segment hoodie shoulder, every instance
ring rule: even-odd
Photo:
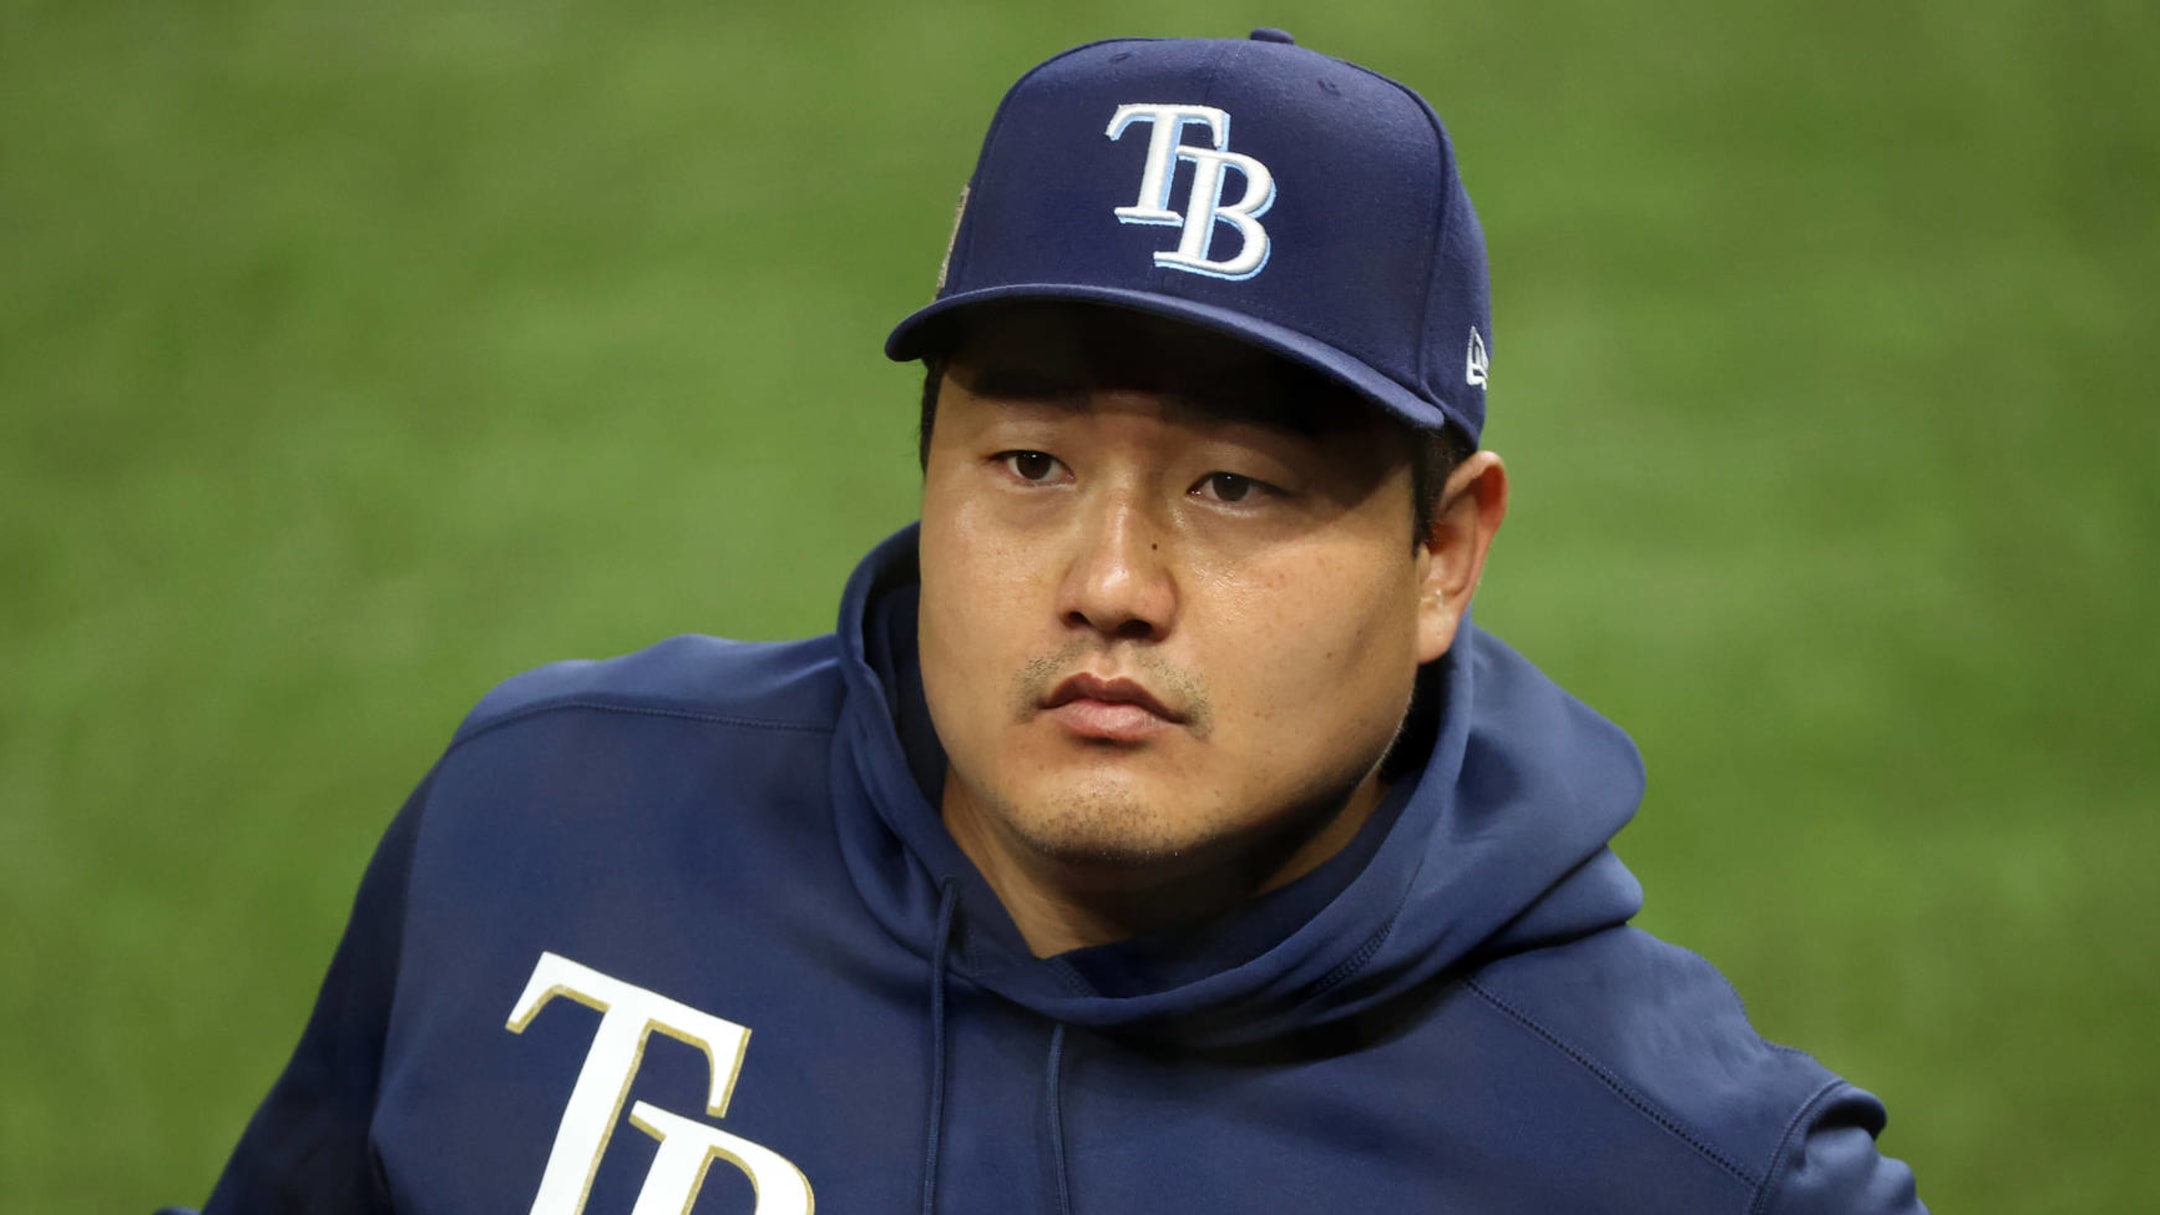
[[[557,662],[512,677],[488,692],[460,725],[452,745],[519,720],[560,709],[591,708],[680,716],[779,728],[830,731],[838,714],[843,692],[836,639],[830,634],[806,640],[780,643],[752,643],[699,635],[680,635],[619,658]]]
[[[1714,967],[1697,955],[1632,927],[1617,927],[1575,941],[1508,957],[1484,967],[1467,982],[1472,991],[1656,1123],[1754,1188],[1753,1211],[1920,1212],[1909,1168],[1876,1152],[1874,1139],[1887,1120],[1879,1101],[1833,1074],[1805,1052],[1768,1042],[1754,1032],[1736,991]]]

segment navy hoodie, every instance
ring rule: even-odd
[[[248,1127],[207,1208],[222,1212],[848,1212],[1920,1212],[1909,1170],[1875,1151],[1881,1105],[1802,1054],[1758,1039],[1726,981],[1698,957],[1629,927],[1641,889],[1606,845],[1639,803],[1642,765],[1628,739],[1491,636],[1467,626],[1435,673],[1443,701],[1422,767],[1405,774],[1355,842],[1325,866],[1213,923],[1037,960],[935,811],[944,762],[928,725],[914,659],[915,539],[912,527],[880,545],[850,579],[836,635],[780,645],[681,637],[618,660],[556,664],[513,679],[484,698],[384,837],[296,1054]]]

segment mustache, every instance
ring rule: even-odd
[[[1076,640],[1054,652],[1027,661],[1015,677],[1013,701],[1016,721],[1029,721],[1064,680],[1093,666],[1105,667],[1115,674],[1136,679],[1154,696],[1182,717],[1184,726],[1196,737],[1205,738],[1212,728],[1211,703],[1203,679],[1143,648],[1109,649],[1097,642]]]

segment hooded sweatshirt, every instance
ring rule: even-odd
[[[483,699],[384,836],[297,1052],[243,1135],[207,1211],[616,1213],[1437,1211],[1456,1212],[1921,1212],[1909,1170],[1875,1151],[1882,1107],[1804,1054],[1761,1041],[1726,982],[1704,961],[1628,926],[1641,890],[1607,845],[1639,804],[1643,768],[1630,740],[1493,637],[1467,624],[1436,670],[1437,728],[1356,839],[1320,868],[1209,923],[1038,959],[941,823],[936,802],[945,772],[915,666],[916,533],[909,527],[873,551],[848,582],[836,634],[782,645],[681,637],[617,660],[555,664],[510,680]]]

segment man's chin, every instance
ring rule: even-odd
[[[1165,879],[1204,864],[1225,845],[1224,833],[1192,824],[1179,831],[1175,816],[1159,800],[1133,797],[1128,790],[1106,791],[1075,798],[1069,792],[1054,803],[1029,809],[1007,807],[1005,823],[1013,837],[1036,856],[1078,878],[1090,874],[1121,885],[1156,874]]]
[[[1157,840],[1144,840],[1098,833],[1091,834],[1077,833],[1057,836],[1023,836],[1023,841],[1042,858],[1067,868],[1140,873],[1175,865],[1192,855],[1195,849]]]

